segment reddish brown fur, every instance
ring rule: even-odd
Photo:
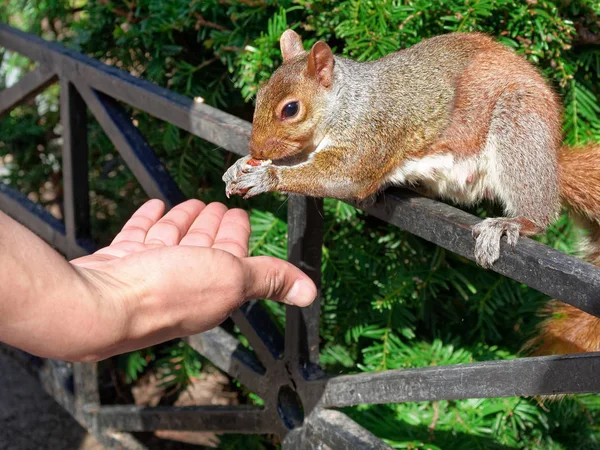
[[[560,174],[561,196],[565,204],[570,208],[580,225],[589,230],[584,249],[586,260],[600,267],[600,144],[591,145],[575,148],[563,147],[560,153]],[[526,345],[526,349],[534,349],[534,355],[564,354],[596,351],[600,351],[600,319],[565,303],[554,300],[543,310],[548,317],[540,326],[540,333]]]
[[[600,351],[600,319],[584,312],[568,304],[553,300],[544,309],[543,313],[550,316],[540,325],[540,334],[533,339],[526,345],[526,349],[535,348],[533,355],[536,356],[558,354],[565,354]]]
[[[317,42],[308,55],[303,49],[298,36],[293,31],[287,30],[282,37],[281,45],[286,71],[278,70],[260,90],[276,94],[265,96],[258,94],[250,143],[250,154],[257,159],[284,159],[302,153],[308,154],[314,149],[311,143],[314,139],[314,124],[322,120],[322,103],[323,91],[328,90],[332,82],[333,56],[330,48],[323,42]],[[290,101],[299,101],[300,109],[297,115],[290,119],[282,120],[280,114],[282,107]]]
[[[600,220],[599,216],[600,212],[600,144],[590,144],[585,146],[572,148],[564,147],[559,155],[561,195],[575,213],[582,218],[593,221],[597,224]],[[595,229],[593,235],[596,236],[595,242],[600,243],[599,231]],[[598,260],[592,260],[593,264],[599,264]],[[595,249],[596,259],[599,251]]]
[[[457,88],[453,106],[453,121],[445,131],[437,145],[445,147],[444,151],[450,148],[454,155],[469,156],[479,153],[487,138],[494,108],[500,97],[510,89],[514,91],[522,88],[524,84],[531,86],[536,94],[521,99],[524,109],[538,114],[551,124],[550,131],[554,133],[554,141],[557,148],[561,142],[560,127],[560,103],[556,95],[548,88],[546,83],[535,67],[524,62],[520,56],[486,37],[482,42],[486,49],[476,56],[473,61],[459,77],[456,83]],[[512,80],[512,84],[506,88],[506,79]]]

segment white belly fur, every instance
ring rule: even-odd
[[[409,185],[417,183],[428,190],[430,194],[441,198],[450,199],[466,205],[475,203],[485,197],[494,198],[501,192],[499,185],[498,168],[496,160],[496,146],[494,140],[488,140],[484,149],[479,155],[475,156],[456,158],[450,153],[427,156],[420,159],[409,159],[388,177],[389,184],[398,185]]]

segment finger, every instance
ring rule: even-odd
[[[223,218],[227,211],[227,207],[220,203],[215,202],[206,206],[202,212],[195,220],[185,235],[181,240],[180,245],[206,247],[212,247]]]
[[[259,257],[244,258],[240,259],[245,269],[245,288],[246,298],[265,298],[283,302],[287,304],[299,306],[308,306],[315,300],[317,293],[316,286],[304,272],[287,262],[273,257],[261,256]]]
[[[189,200],[176,206],[172,209],[155,224],[151,227],[146,236],[145,244],[159,244],[167,246],[171,246],[179,244],[181,239],[185,235],[192,224],[205,208],[205,204],[198,200]]]
[[[248,215],[244,210],[238,209],[233,209],[226,212],[223,217],[212,247],[218,249],[226,251],[238,257],[243,258],[248,256],[248,251],[249,239],[251,230]]]
[[[149,229],[158,221],[163,214],[165,207],[163,201],[156,199],[148,201],[138,209],[126,223],[122,230],[114,239],[111,244],[112,245],[122,241],[127,241],[144,242]]]

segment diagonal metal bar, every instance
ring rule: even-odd
[[[283,337],[276,325],[258,300],[254,300],[247,303],[231,314],[231,318],[250,343],[261,363],[267,368],[274,364],[275,360],[281,359],[283,355],[284,347]]]
[[[387,371],[383,372],[341,376],[320,382],[311,382],[314,389],[320,390],[323,382],[324,388],[321,405],[327,407],[340,407],[361,404],[369,404],[480,398],[587,393],[600,391],[600,353],[586,353],[574,355],[524,358],[506,361],[492,361],[436,367]]]
[[[184,338],[188,344],[202,355],[208,359],[217,367],[238,380],[248,388],[263,398],[268,393],[269,389],[265,375],[265,370],[256,359],[253,354],[246,349],[239,341],[219,327],[203,333]]]
[[[283,443],[283,450],[316,450],[326,448],[336,449],[369,450],[392,450],[389,446],[341,412],[333,410],[316,409],[307,419],[300,430],[294,431],[287,436]]]
[[[265,418],[264,412],[261,408],[247,405],[233,406],[192,406],[180,407],[168,406],[148,407],[133,405],[120,405],[116,406],[85,407],[85,412],[93,417],[100,429],[114,428],[119,430],[136,432],[162,430],[162,429],[179,430],[209,431],[223,433],[231,432],[253,434],[263,434],[272,432],[272,428]]]
[[[77,86],[90,110],[125,161],[150,198],[161,198],[169,208],[186,199],[140,132],[133,124],[127,113],[121,105],[112,98],[104,94],[97,92],[78,82]]]
[[[494,265],[492,270],[524,283],[539,291],[572,305],[596,316],[600,316],[600,269],[577,258],[570,256],[527,238],[521,237],[514,251],[503,241],[500,259]],[[370,214],[469,259],[474,260],[474,240],[471,235],[471,227],[482,220],[465,212],[444,203],[426,198],[407,190],[393,189],[378,198],[376,203],[363,209]]]
[[[89,196],[88,167],[87,118],[85,104],[74,86],[67,79],[60,79],[60,102],[61,122],[63,129],[63,138],[62,161],[64,218],[68,246],[66,252],[68,259],[83,255],[79,251],[78,241],[91,241],[90,207]]]
[[[225,149],[241,155],[246,155],[251,127],[248,122],[204,104],[195,103],[193,100],[165,89],[147,81],[139,79],[115,67],[108,66],[102,62],[68,49],[58,44],[45,41],[38,37],[21,31],[0,23],[0,41],[4,47],[21,54],[54,70],[60,75],[64,75],[79,83],[85,84],[116,99],[207,140]]]
[[[291,306],[286,307],[285,358],[290,364],[298,364],[302,367],[308,364],[317,365],[319,356],[320,295],[321,275],[321,265],[323,230],[323,200],[300,196],[290,196],[288,204],[288,260],[297,266],[310,276],[317,286],[319,295],[310,307],[302,308]]]
[[[57,249],[61,252],[66,253],[68,246],[64,224],[49,213],[40,205],[33,202],[16,190],[0,182],[0,210],[26,226],[50,245]],[[81,254],[91,253],[94,249],[91,243],[85,241],[76,243],[78,247],[77,252]]]
[[[39,371],[39,376],[43,389],[59,404],[77,420],[82,426],[86,426],[81,417],[76,411],[75,398],[69,387],[72,373],[68,367],[66,362],[57,360],[46,359]]]
[[[9,88],[0,91],[0,118],[14,108],[30,100],[40,93],[46,88],[57,80],[56,74],[46,66],[41,65],[27,74],[15,84]]]

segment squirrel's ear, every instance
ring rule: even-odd
[[[301,37],[297,33],[290,29],[287,29],[282,35],[280,39],[280,46],[283,58],[284,61],[288,61],[304,51]]]
[[[324,41],[318,41],[313,46],[309,54],[308,63],[308,73],[312,76],[317,77],[318,83],[327,88],[331,86],[333,82],[334,55],[330,47]]]

